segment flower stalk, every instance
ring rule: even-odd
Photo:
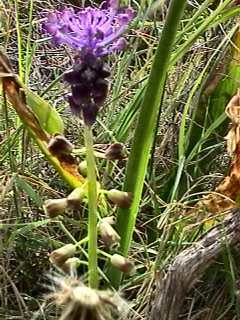
[[[98,235],[97,228],[97,190],[96,167],[94,154],[93,143],[93,139],[91,126],[84,125],[84,137],[86,149],[87,170],[88,192],[88,253],[88,263],[89,283],[90,287],[94,288],[98,288],[97,253],[97,233]]]
[[[63,79],[69,85],[70,89],[67,99],[71,110],[74,115],[82,119],[84,124],[84,136],[86,152],[87,170],[88,218],[88,262],[89,286],[92,288],[98,288],[97,249],[97,223],[98,217],[97,212],[98,188],[96,176],[96,170],[95,157],[93,145],[92,126],[96,120],[98,112],[103,106],[108,94],[108,81],[107,79],[110,75],[110,69],[106,60],[109,55],[122,49],[125,45],[125,41],[122,35],[128,24],[133,17],[133,10],[129,7],[118,8],[118,0],[105,0],[98,8],[88,7],[76,9],[71,7],[65,7],[64,9],[51,11],[46,14],[42,28],[44,32],[51,36],[52,42],[56,45],[64,44],[71,48],[74,53],[72,69],[64,74]],[[116,145],[110,149],[106,157],[113,159],[126,157],[122,152],[122,145]],[[55,152],[55,145],[64,144],[64,151],[72,150],[72,145],[69,144],[59,136],[55,136],[49,147]],[[67,198],[68,205],[74,205],[79,203],[79,196],[76,190]],[[119,198],[119,192],[116,194],[112,195],[112,202],[117,203],[122,202],[122,196],[124,196],[124,206],[127,199],[128,203],[128,193],[120,193],[120,201]],[[114,235],[115,239],[119,239],[116,232]],[[80,200],[82,200],[82,194],[80,194]]]

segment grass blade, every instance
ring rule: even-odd
[[[172,47],[175,40],[178,24],[184,9],[185,1],[172,0],[169,9],[165,25],[163,29],[160,41],[156,52],[146,90],[142,104],[138,122],[135,133],[132,147],[127,167],[126,178],[124,186],[124,191],[132,192],[133,196],[133,201],[130,209],[123,209],[119,210],[117,220],[117,229],[121,237],[120,247],[120,251],[123,255],[127,255],[131,240],[142,192],[146,172],[149,158],[150,151],[152,146],[154,129],[156,125],[156,118],[159,111],[160,102],[163,94],[165,81],[168,69]],[[121,280],[121,273],[115,270],[111,270],[110,277],[112,285],[117,288]]]

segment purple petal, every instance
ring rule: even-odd
[[[43,23],[43,27],[44,31],[51,35],[52,39],[55,44],[66,44],[71,47],[80,50],[85,56],[88,52],[96,56],[100,56],[122,48],[120,37],[129,22],[133,17],[133,10],[127,7],[118,9],[116,0],[107,0],[98,8],[87,7],[75,12],[74,9],[69,7],[65,8],[61,11],[54,11],[49,13],[46,17],[47,21]]]

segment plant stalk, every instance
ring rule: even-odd
[[[154,133],[157,123],[156,119],[160,108],[161,101],[164,91],[164,86],[166,78],[173,45],[175,41],[177,30],[184,8],[186,0],[172,0],[170,3],[166,20],[159,43],[157,48],[143,100],[129,158],[127,166],[126,175],[124,186],[124,191],[133,193],[133,201],[131,207],[126,209],[120,209],[118,212],[116,227],[121,238],[120,245],[120,253],[125,256],[127,255],[135,225],[136,218],[140,203],[147,166],[152,145],[154,138]],[[120,271],[110,268],[109,277],[112,285],[117,289],[120,284],[122,275]]]
[[[93,140],[92,131],[90,126],[85,125],[84,130],[84,137],[86,150],[87,170],[88,195],[88,256],[88,263],[89,283],[90,287],[94,288],[98,288],[97,253],[97,189],[96,168],[94,152],[93,145]]]

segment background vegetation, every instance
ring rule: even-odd
[[[227,171],[230,159],[225,147],[224,137],[228,130],[228,122],[224,113],[225,106],[239,88],[240,72],[238,16],[240,10],[237,1],[191,0],[186,6],[167,65],[167,74],[161,106],[155,113],[156,128],[150,138],[153,148],[141,156],[149,160],[141,196],[135,228],[128,256],[136,263],[136,273],[123,279],[120,288],[130,307],[130,312],[125,319],[149,319],[149,303],[152,299],[156,270],[164,271],[177,254],[192,244],[214,224],[221,220],[222,210],[214,215],[206,211],[193,210],[195,203],[204,195],[208,194],[221,180]],[[0,146],[0,220],[0,252],[1,262],[0,319],[57,319],[59,310],[45,299],[44,295],[49,291],[50,281],[48,277],[55,270],[49,261],[48,253],[62,245],[86,237],[87,225],[86,210],[84,206],[58,219],[49,219],[41,208],[46,199],[63,197],[71,191],[40,153],[13,108],[6,104],[3,93],[1,97]],[[71,51],[64,47],[54,48],[42,35],[39,26],[42,18],[40,12],[66,4],[60,1],[7,0],[0,3],[0,41],[2,49],[6,52],[15,71],[27,86],[46,100],[60,113],[64,122],[65,136],[77,146],[83,147],[83,129],[78,120],[71,116],[64,97],[68,89],[61,79],[62,73],[71,67]],[[112,72],[110,94],[106,105],[100,114],[94,129],[95,144],[125,143],[129,154],[149,74],[166,18],[168,1],[151,2],[142,0],[131,4],[137,12],[127,37],[128,43],[124,52],[111,57],[109,62]],[[239,319],[239,252],[227,248],[190,292],[181,315],[181,319]],[[122,189],[125,179],[126,160],[114,162],[98,159],[98,167],[102,184],[108,189]],[[82,265],[78,271],[82,275],[87,269]],[[134,160],[136,165],[141,160],[136,153]],[[134,164],[127,174],[130,181]],[[67,4],[79,5],[78,1],[69,1]],[[141,136],[143,145],[149,137]]]

